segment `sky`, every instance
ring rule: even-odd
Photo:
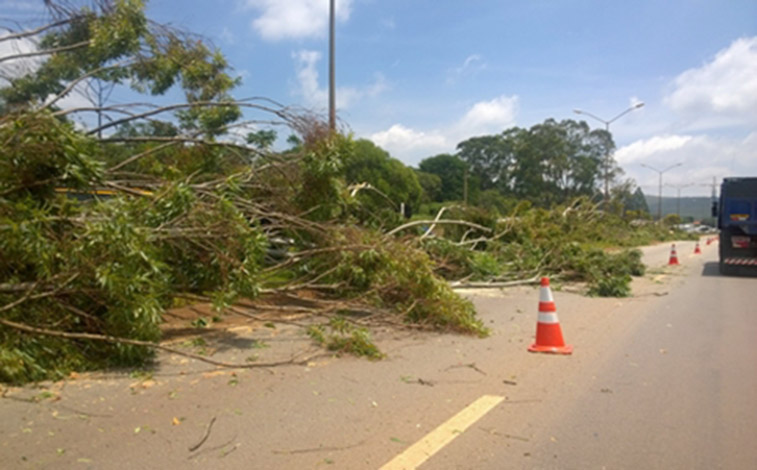
[[[359,138],[368,138],[408,165],[416,166],[422,159],[442,153],[454,153],[457,144],[470,137],[497,133],[514,126],[526,128],[549,119],[582,119],[598,129],[634,105],[643,104],[609,124],[617,146],[615,158],[624,170],[646,193],[656,195],[661,171],[664,181],[663,195],[710,195],[712,182],[726,176],[757,176],[757,0],[464,0],[336,0],[336,59],[337,111],[341,126]],[[284,104],[326,113],[328,104],[328,0],[150,0],[146,11],[152,19],[201,34],[219,48],[242,79],[236,97],[263,96]],[[43,0],[0,0],[0,16],[32,16]]]

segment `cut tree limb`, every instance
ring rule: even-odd
[[[0,318],[0,325],[29,333],[75,340],[90,340],[133,345],[163,350],[175,354],[193,359],[220,367],[245,369],[271,367],[290,364],[297,364],[306,363],[313,357],[310,357],[297,361],[293,358],[289,360],[265,363],[241,364],[229,363],[215,360],[195,354],[190,353],[156,343],[104,335],[85,333],[71,333],[34,327],[24,324]]]
[[[454,289],[479,288],[497,288],[510,287],[522,285],[533,284],[539,282],[539,276],[536,276],[529,279],[500,282],[467,282],[463,283],[459,282],[453,282],[449,285]]]
[[[428,224],[437,224],[462,225],[472,227],[488,233],[493,232],[490,228],[470,222],[462,220],[454,220],[443,219],[439,220],[420,220],[407,223],[395,228],[385,234],[387,237],[395,234],[409,228],[416,226]]]

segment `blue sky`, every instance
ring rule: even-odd
[[[610,128],[618,147],[616,158],[624,169],[647,193],[657,194],[658,174],[641,163],[661,170],[680,162],[684,164],[665,173],[665,183],[683,186],[682,195],[707,195],[713,177],[757,175],[757,0],[637,0],[633,1],[567,0],[465,0],[337,0],[337,111],[344,127],[360,137],[370,139],[410,166],[438,153],[453,152],[457,143],[472,136],[499,132],[512,126],[529,127],[546,119],[586,119],[592,126],[603,127],[602,123],[573,113],[578,107],[607,121],[640,100],[646,105],[618,119]],[[296,105],[325,112],[327,105],[328,58],[327,53],[328,0],[150,0],[147,12],[155,19],[204,35],[223,51],[243,81],[235,96],[264,96],[288,105]],[[0,8],[8,12],[30,1],[0,0]],[[676,195],[675,187],[667,187],[664,194]]]

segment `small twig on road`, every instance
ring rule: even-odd
[[[207,447],[197,452],[190,455],[186,460],[192,460],[212,452],[225,449],[233,443],[237,439],[238,435],[236,433],[232,438],[222,444],[210,447]],[[235,447],[239,447],[239,444],[236,444]],[[225,455],[220,456],[224,457]]]
[[[325,451],[342,451],[361,446],[367,441],[362,441],[358,443],[340,447],[336,446],[311,448],[299,449],[292,450],[288,451],[284,450],[273,450],[272,452],[275,454],[284,455],[288,455],[308,453],[318,452]]]
[[[469,364],[461,364],[453,365],[445,369],[445,371],[447,371],[451,369],[467,367],[472,369],[482,374],[483,375],[488,375],[484,371],[477,367],[475,363],[471,363]]]
[[[212,427],[216,420],[216,417],[214,416],[209,423],[207,427],[203,437],[202,438],[198,443],[194,445],[189,447],[189,451],[192,452],[196,451],[198,449],[205,443],[209,436],[212,429]]]
[[[229,449],[224,448],[223,452],[221,453],[220,458],[224,458],[225,457],[231,453],[239,448],[241,444],[239,443],[237,443]]]
[[[519,440],[526,442],[529,442],[529,439],[524,437],[503,433],[498,432],[496,429],[492,428],[491,429],[487,428],[480,427],[477,429],[479,429],[493,435],[502,436],[506,438],[514,439]]]

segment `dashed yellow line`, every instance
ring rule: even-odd
[[[505,397],[486,395],[476,400],[447,421],[439,426],[382,467],[380,470],[414,470],[458,436],[496,406],[503,401]]]

